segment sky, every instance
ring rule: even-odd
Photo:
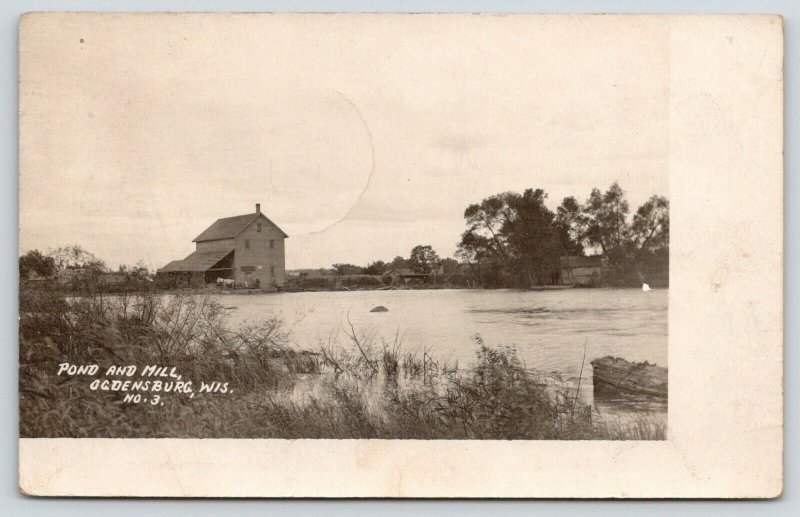
[[[469,205],[498,192],[543,188],[553,209],[569,194],[585,201],[593,187],[604,189],[617,180],[627,193],[632,211],[653,194],[669,196],[669,33],[665,22],[643,17],[622,24],[618,16],[562,17],[460,15],[443,18],[432,15],[64,15],[49,18],[25,17],[20,28],[20,253],[78,243],[113,267],[141,261],[156,269],[193,251],[192,239],[218,218],[254,212],[254,203],[290,236],[286,243],[287,269],[326,267],[341,262],[360,264],[407,255],[416,244],[431,244],[441,257],[451,256],[465,226],[462,212]]]

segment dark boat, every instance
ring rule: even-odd
[[[601,395],[642,396],[667,399],[668,391],[668,369],[647,362],[639,363],[630,362],[624,359],[606,356],[592,361],[594,380],[594,392]]]

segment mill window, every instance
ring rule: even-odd
[[[269,242],[269,246],[272,250],[274,247],[274,240],[270,240]]]
[[[245,249],[250,249],[250,241],[249,239],[245,239],[244,244]]]

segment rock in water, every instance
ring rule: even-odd
[[[369,312],[388,312],[388,310],[386,307],[382,306],[377,306],[370,310],[372,311]]]

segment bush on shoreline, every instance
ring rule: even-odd
[[[466,369],[434,360],[426,351],[419,353],[404,351],[400,334],[392,343],[375,344],[374,333],[345,329],[348,346],[339,346],[334,337],[317,351],[300,351],[289,347],[289,337],[280,320],[270,319],[229,328],[226,310],[213,297],[185,295],[163,296],[150,292],[115,296],[94,295],[68,298],[54,291],[20,289],[20,436],[25,437],[337,438],[492,439],[664,439],[664,426],[643,423],[610,429],[593,421],[591,408],[579,402],[570,389],[549,386],[520,363],[513,349],[493,349],[476,340],[477,360],[474,367]],[[226,382],[232,391],[225,393],[204,393],[193,397],[164,395],[164,405],[124,403],[124,393],[90,389],[87,377],[56,375],[59,363],[98,364],[101,371],[113,365],[156,365],[174,367],[186,379]],[[302,375],[313,375],[321,388],[301,401],[285,396]]]

